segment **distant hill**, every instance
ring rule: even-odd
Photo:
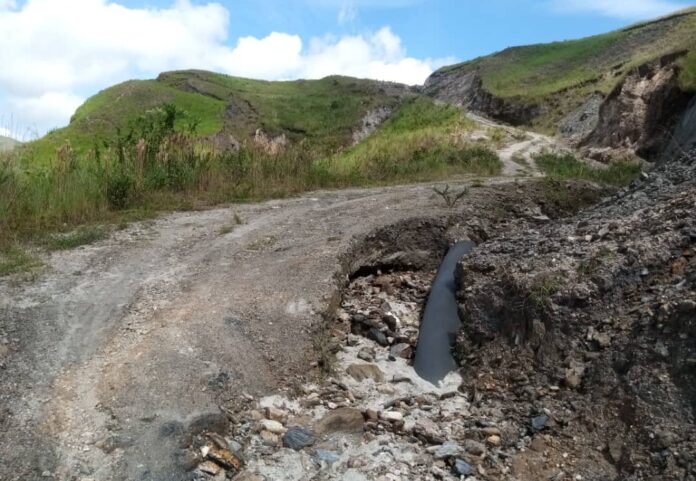
[[[671,80],[673,87],[687,93],[696,89],[696,7],[672,15],[604,34],[576,40],[509,48],[498,53],[444,68],[434,73],[426,82],[425,92],[439,99],[480,111],[500,120],[519,125],[531,126],[550,133],[559,133],[569,115],[577,112],[579,117],[586,119],[597,115],[602,103],[632,75],[651,76],[662,67],[677,70],[677,78]],[[648,74],[639,70],[652,62],[662,63]]]
[[[131,80],[106,89],[87,100],[74,114],[68,126],[54,131],[32,144],[39,158],[51,153],[67,142],[77,151],[93,148],[94,144],[115,139],[117,130],[125,132],[138,116],[165,103],[172,103],[198,121],[197,133],[223,145],[252,139],[259,128],[270,138],[283,135],[290,141],[303,140],[314,147],[328,152],[351,143],[355,132],[361,129],[364,117],[372,111],[389,112],[398,105],[403,97],[412,94],[411,89],[404,85],[336,76],[317,80],[303,80],[283,82],[273,82],[244,79],[206,71],[190,70],[163,73],[155,80]]]
[[[495,54],[440,69],[429,78],[423,88],[417,89],[398,84],[336,76],[321,79],[280,82],[258,81],[198,70],[166,72],[151,80],[132,80],[108,88],[87,100],[75,113],[68,126],[51,132],[43,138],[28,145],[34,159],[47,159],[68,142],[78,154],[114,141],[118,132],[127,133],[137,118],[149,110],[170,102],[196,120],[198,135],[222,148],[247,142],[260,131],[270,140],[281,136],[293,143],[302,142],[314,152],[330,154],[365,138],[375,127],[398,111],[405,99],[426,95],[445,102],[481,112],[497,120],[567,137],[573,143],[594,148],[620,147],[647,157],[659,151],[696,91],[696,7],[672,15],[604,34],[582,39],[511,48]]]
[[[18,141],[12,138],[0,135],[0,152],[3,151],[8,151],[14,149],[17,145],[21,144]]]

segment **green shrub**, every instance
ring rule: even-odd
[[[110,207],[117,210],[124,209],[129,206],[131,200],[134,193],[134,187],[135,183],[132,177],[127,173],[121,170],[109,177],[106,192],[108,203]]]

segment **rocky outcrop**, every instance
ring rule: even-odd
[[[362,120],[362,124],[360,128],[353,132],[353,145],[355,145],[369,137],[381,124],[391,116],[393,109],[387,106],[381,106],[366,113]]]
[[[596,128],[600,119],[600,111],[606,96],[600,92],[596,92],[589,97],[580,107],[569,114],[561,120],[559,130],[560,136],[571,144],[575,144],[579,143],[593,132]]]
[[[673,127],[687,107],[690,95],[681,90],[678,83],[678,75],[679,69],[676,60],[684,54],[680,52],[645,64],[632,71],[621,84],[610,93],[600,107],[597,123],[593,131],[579,143],[590,149],[603,148],[622,149],[636,154],[641,157],[649,159],[659,154],[669,140]]]
[[[495,119],[514,125],[523,125],[531,123],[534,118],[540,115],[543,106],[528,103],[519,98],[503,99],[495,96],[486,90],[478,71],[463,72],[458,69],[437,71],[427,79],[424,88],[425,93],[439,100],[471,110],[482,113]]]

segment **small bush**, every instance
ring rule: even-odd
[[[124,209],[129,206],[134,190],[135,183],[132,177],[130,177],[126,172],[119,172],[109,178],[106,191],[107,199],[110,207],[117,210]]]

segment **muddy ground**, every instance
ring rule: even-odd
[[[170,214],[154,221],[135,224],[96,244],[49,255],[46,269],[35,279],[7,278],[0,280],[0,480],[173,480],[190,478],[186,459],[179,458],[183,433],[222,427],[221,409],[246,397],[269,393],[319,375],[322,359],[313,343],[326,311],[334,302],[347,274],[392,255],[390,263],[434,265],[450,241],[465,235],[482,242],[481,221],[494,226],[507,217],[523,215],[543,218],[542,209],[553,215],[559,210],[544,188],[504,179],[480,188],[472,188],[465,200],[452,211],[427,185],[317,193],[298,198],[203,211]],[[368,250],[352,244],[353,240],[402,219],[444,217],[446,222],[419,221],[378,234]],[[399,250],[420,245],[422,252],[405,256]],[[577,186],[579,192],[590,192],[587,201],[597,197],[588,186]]]

